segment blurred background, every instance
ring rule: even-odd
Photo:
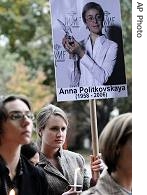
[[[27,96],[31,101],[34,109],[34,113],[38,111],[40,107],[49,102],[61,107],[68,114],[70,123],[65,147],[72,150],[81,152],[84,151],[85,158],[87,158],[87,154],[91,154],[91,141],[90,116],[89,101],[82,101],[56,102],[55,81],[54,66],[53,62],[52,41],[50,11],[49,2],[44,0],[1,0],[0,3],[0,96],[11,94],[22,94]],[[97,107],[97,112],[98,134],[100,134],[103,128],[108,121],[119,114],[132,111],[132,0],[120,0],[121,7],[122,29],[125,63],[128,91],[128,97],[124,98],[99,100],[96,101]],[[34,130],[33,139],[36,139],[36,134]]]

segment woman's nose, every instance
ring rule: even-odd
[[[57,133],[57,136],[61,136],[62,134],[62,130],[60,128]]]

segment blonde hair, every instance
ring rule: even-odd
[[[56,106],[52,104],[48,104],[43,107],[41,109],[38,113],[36,117],[36,122],[37,130],[39,133],[41,129],[44,129],[47,123],[47,122],[51,115],[57,115],[63,118],[67,126],[68,126],[68,119],[66,114],[63,110]]]
[[[132,134],[132,113],[124,113],[126,114],[122,114],[117,117],[114,118],[110,121],[108,123],[105,127],[100,135],[99,139],[99,143],[100,151],[102,154],[104,161],[108,168],[108,170],[111,174],[111,172],[116,170],[117,162],[118,159],[120,154],[119,154],[118,150],[119,152],[120,147],[124,146],[127,141],[131,138]]]

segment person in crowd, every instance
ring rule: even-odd
[[[32,130],[33,126],[33,118],[32,109],[30,103],[26,97],[14,95],[10,95],[8,96],[4,96],[0,101],[0,195],[8,195],[12,194],[19,195],[48,195],[48,183],[44,172],[40,169],[30,164],[24,157],[20,155],[22,145],[27,144],[31,141]]]
[[[39,151],[36,144],[34,142],[30,142],[29,144],[22,145],[21,150],[21,154],[26,157],[29,161],[30,162],[34,165],[36,165],[39,161]]]
[[[95,195],[132,195],[132,114],[130,113],[124,113],[112,119],[105,127],[101,134],[100,133],[99,144],[100,150],[102,154],[102,157],[107,167],[107,169],[103,171],[103,172],[100,177],[97,184],[93,187],[84,192],[81,193],[81,195],[90,195],[94,194]]]
[[[68,119],[67,115],[63,110],[56,106],[51,104],[47,104],[40,109],[36,116],[36,125],[39,136],[41,138],[40,151],[41,151],[40,156],[40,161],[37,165],[43,168],[46,174],[47,179],[49,183],[49,191],[51,195],[60,195],[68,190],[68,186],[75,184],[75,169],[80,169],[77,173],[77,179],[76,183],[79,185],[82,185],[82,190],[85,190],[92,186],[96,184],[98,178],[98,174],[93,174],[99,172],[103,168],[103,164],[102,160],[98,156],[91,162],[92,178],[90,179],[87,171],[85,168],[85,162],[83,157],[78,153],[63,149],[64,144],[66,139],[67,130],[68,126]],[[94,158],[92,155],[92,159]]]
[[[66,34],[62,41],[63,46],[70,55],[74,55],[77,56],[77,60],[74,61],[74,70],[71,75],[71,82],[70,86],[72,87],[87,86],[94,86],[103,85],[107,82],[113,71],[114,67],[116,63],[118,48],[118,44],[113,41],[108,39],[102,32],[103,25],[104,19],[104,12],[101,6],[98,4],[94,2],[89,2],[83,7],[82,16],[83,21],[90,33],[86,39],[80,42],[77,42],[74,38],[73,36],[72,40],[72,44],[71,42],[71,38],[70,40]]]

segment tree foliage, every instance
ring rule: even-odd
[[[7,49],[12,53],[18,53],[18,61],[23,60],[25,65],[30,67],[31,73],[35,75],[37,68],[42,67],[44,71],[47,76],[44,82],[46,84],[54,85],[54,72],[52,52],[51,30],[49,10],[49,6],[46,1],[42,0],[8,0],[4,0],[0,2],[0,22],[1,20],[0,29],[0,34],[8,38],[9,41],[7,45]]]
[[[48,86],[42,85],[42,82],[45,78],[45,76],[43,72],[42,71],[38,71],[35,77],[32,77],[28,68],[22,64],[15,64],[15,74],[6,84],[7,89],[9,92],[10,93],[22,94],[28,97],[30,97],[29,98],[33,104],[34,111],[36,111],[46,103],[52,100],[53,96],[50,92],[50,87]]]
[[[0,48],[0,94],[5,94],[7,92],[6,89],[6,85],[7,81],[11,78],[14,73],[14,64],[15,64],[17,60],[16,60],[18,56],[16,53],[13,53],[13,54],[9,52],[4,48]]]
[[[124,51],[126,67],[126,74],[128,79],[131,79],[132,77],[132,1],[130,0],[122,0],[120,1],[121,9],[122,23],[122,27],[123,39]]]

